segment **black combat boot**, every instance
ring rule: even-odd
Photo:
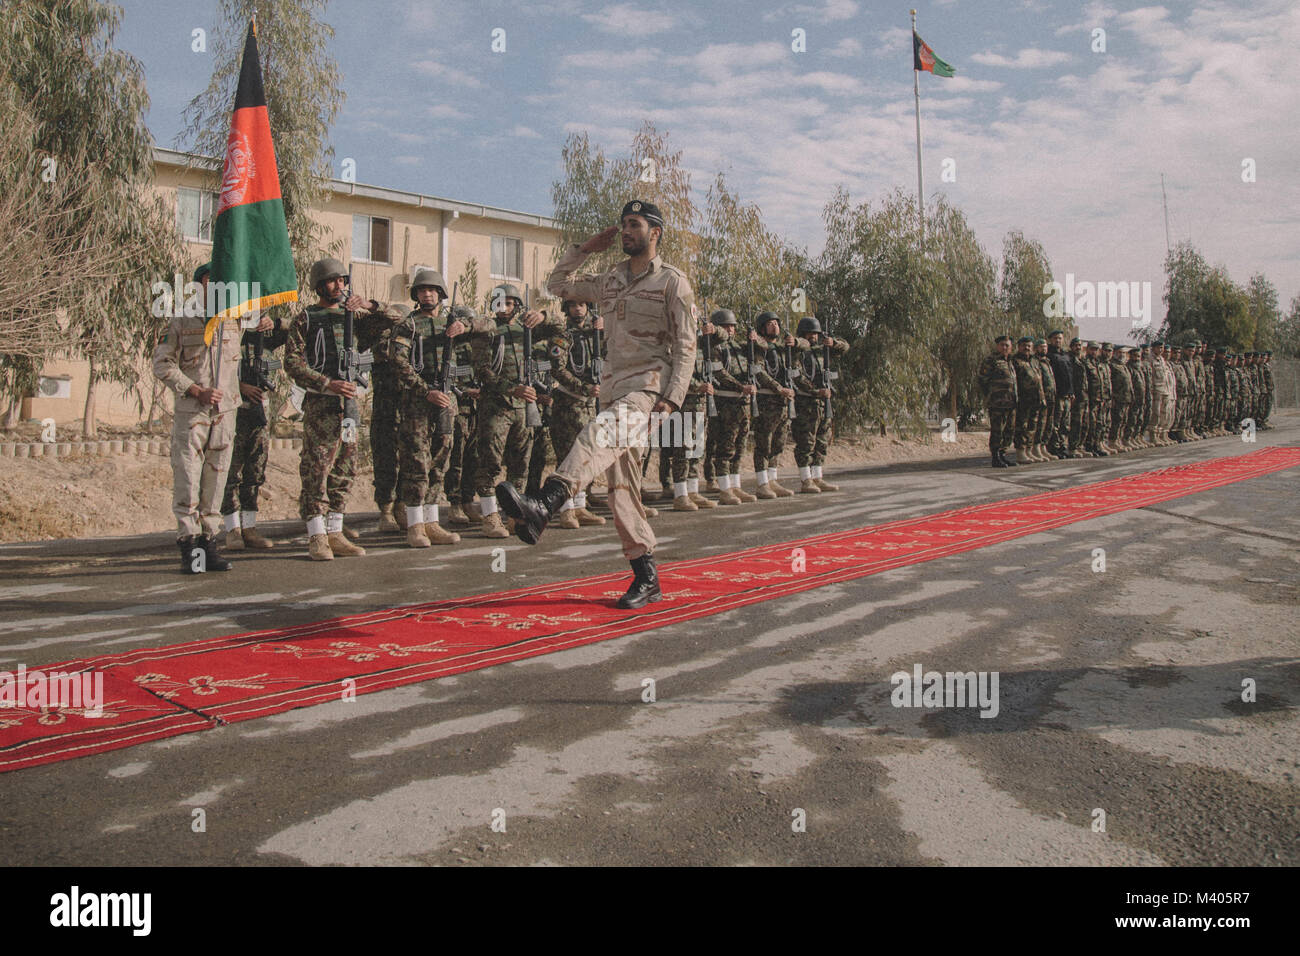
[[[232,563],[220,556],[215,540],[201,534],[194,539],[194,547],[201,548],[205,552],[206,570],[211,571],[229,571],[233,567]]]
[[[660,601],[662,597],[655,564],[652,555],[646,554],[630,562],[634,573],[634,579],[624,596],[617,602],[616,607],[623,609],[637,609],[647,604]]]
[[[992,453],[992,461],[991,466],[995,468],[1005,468],[1009,466],[999,450]]]
[[[1007,455],[1006,449],[1000,449],[998,453],[1005,467],[1015,467],[1019,464],[1015,459]]]
[[[535,497],[520,495],[510,482],[503,482],[496,485],[495,494],[501,512],[514,520],[516,534],[525,543],[536,544],[548,522],[571,495],[567,482],[553,474],[544,484],[539,495]]]
[[[206,564],[198,568],[194,567],[194,557],[192,553],[196,547],[194,536],[186,536],[176,539],[181,558],[181,570],[183,574],[200,574],[206,569]],[[206,555],[204,561],[206,562]]]

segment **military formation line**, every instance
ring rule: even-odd
[[[1265,428],[1276,397],[1270,351],[1235,353],[1194,340],[1177,347],[1158,339],[1148,345],[1126,346],[1073,338],[1066,351],[1063,331],[1055,330],[1045,340],[1023,335],[1013,347],[1011,336],[1000,336],[979,369],[978,378],[989,411],[991,466],[997,468],[1064,458],[1102,457],[1128,451],[1233,434],[1246,427]]]

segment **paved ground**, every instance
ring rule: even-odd
[[[70,762],[0,775],[0,833],[10,862],[45,864],[707,864],[1300,864],[1297,607],[1300,602],[1300,468],[1185,498],[607,643]],[[183,580],[167,536],[0,546],[0,669],[199,638],[609,570],[621,562],[611,528],[549,533],[537,549],[509,543],[507,574],[490,573],[492,542],[473,536],[457,548],[421,552],[379,545],[364,559],[314,566],[299,545],[239,560],[233,573]],[[1300,415],[1289,413],[1252,445],[1225,438],[1125,456],[991,471],[983,459],[874,468],[835,477],[843,492],[656,520],[663,561],[795,538],[1300,440]],[[925,670],[998,672],[999,711],[893,708],[889,675],[919,665]],[[656,702],[642,702],[645,677],[656,680]],[[1106,549],[1106,571],[1093,572],[1093,549]],[[192,832],[194,809],[204,809],[207,832]],[[1241,701],[1243,679],[1257,685],[1254,703]]]

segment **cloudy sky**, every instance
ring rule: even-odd
[[[550,215],[550,185],[560,171],[560,145],[569,132],[586,131],[610,152],[623,152],[642,119],[649,118],[681,149],[699,195],[719,169],[743,199],[759,203],[770,226],[816,254],[825,240],[820,211],[838,184],[857,202],[874,199],[897,187],[917,189],[909,5],[848,0],[701,3],[684,0],[618,2],[491,0],[332,0],[325,18],[338,30],[331,51],[341,67],[347,99],[332,137],[337,159],[354,158],[359,181]],[[1044,243],[1059,279],[1072,272],[1076,282],[1151,282],[1158,324],[1166,239],[1160,176],[1165,173],[1171,240],[1189,239],[1243,284],[1259,270],[1277,285],[1283,309],[1300,290],[1300,98],[1291,67],[1300,44],[1300,6],[1289,0],[1234,2],[1169,0],[1163,5],[1035,0],[936,0],[918,4],[918,32],[958,73],[954,79],[920,75],[926,194],[942,192],[963,209],[987,249],[1000,261],[1003,235],[1015,228]],[[175,146],[184,104],[207,84],[212,54],[191,53],[191,30],[218,26],[217,1],[118,0],[126,11],[117,44],[142,59],[152,100],[149,124],[159,145]],[[1086,336],[1119,338],[1132,326],[1129,318],[1081,320]],[[490,49],[496,29],[505,30],[505,53]],[[792,50],[795,29],[805,31],[806,52]],[[1243,164],[1253,167],[1253,182],[1243,182]],[[942,181],[946,159],[956,181]]]

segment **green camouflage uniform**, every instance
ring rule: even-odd
[[[983,359],[977,376],[988,410],[990,425],[989,449],[992,455],[997,456],[1008,449],[1014,438],[1018,400],[1016,366],[1010,356],[1004,357],[995,351]]]
[[[232,515],[238,512],[257,512],[259,488],[265,483],[265,473],[269,452],[269,429],[264,408],[257,407],[251,400],[242,399],[236,415],[236,425],[231,462],[226,479],[222,515]],[[282,347],[288,338],[288,327],[278,320],[273,329],[265,334],[250,330],[242,336],[242,348],[245,354],[251,357],[256,335],[263,335],[263,353]]]
[[[303,401],[303,445],[300,463],[301,490],[299,515],[305,520],[318,516],[344,513],[356,465],[356,441],[342,442],[343,398],[323,391],[331,379],[339,378],[339,356],[342,350],[343,310],[312,305],[299,314],[290,327],[286,349],[285,368],[292,380],[308,392]],[[383,332],[402,317],[397,310],[380,304],[380,312],[357,314],[354,318],[357,351],[364,351],[372,347]]]
[[[831,386],[823,360],[824,346],[809,343],[799,356],[800,376],[795,380],[796,402],[796,418],[790,425],[794,440],[796,465],[801,468],[822,465],[828,452],[832,420],[825,415],[826,400],[816,396],[817,389]],[[848,343],[836,338],[832,351],[841,356],[849,349]]]
[[[1012,356],[1017,377],[1017,394],[1018,398],[1016,436],[1016,449],[1027,453],[1036,440],[1038,429],[1045,407],[1041,369],[1032,355],[1026,355],[1016,352]]]

